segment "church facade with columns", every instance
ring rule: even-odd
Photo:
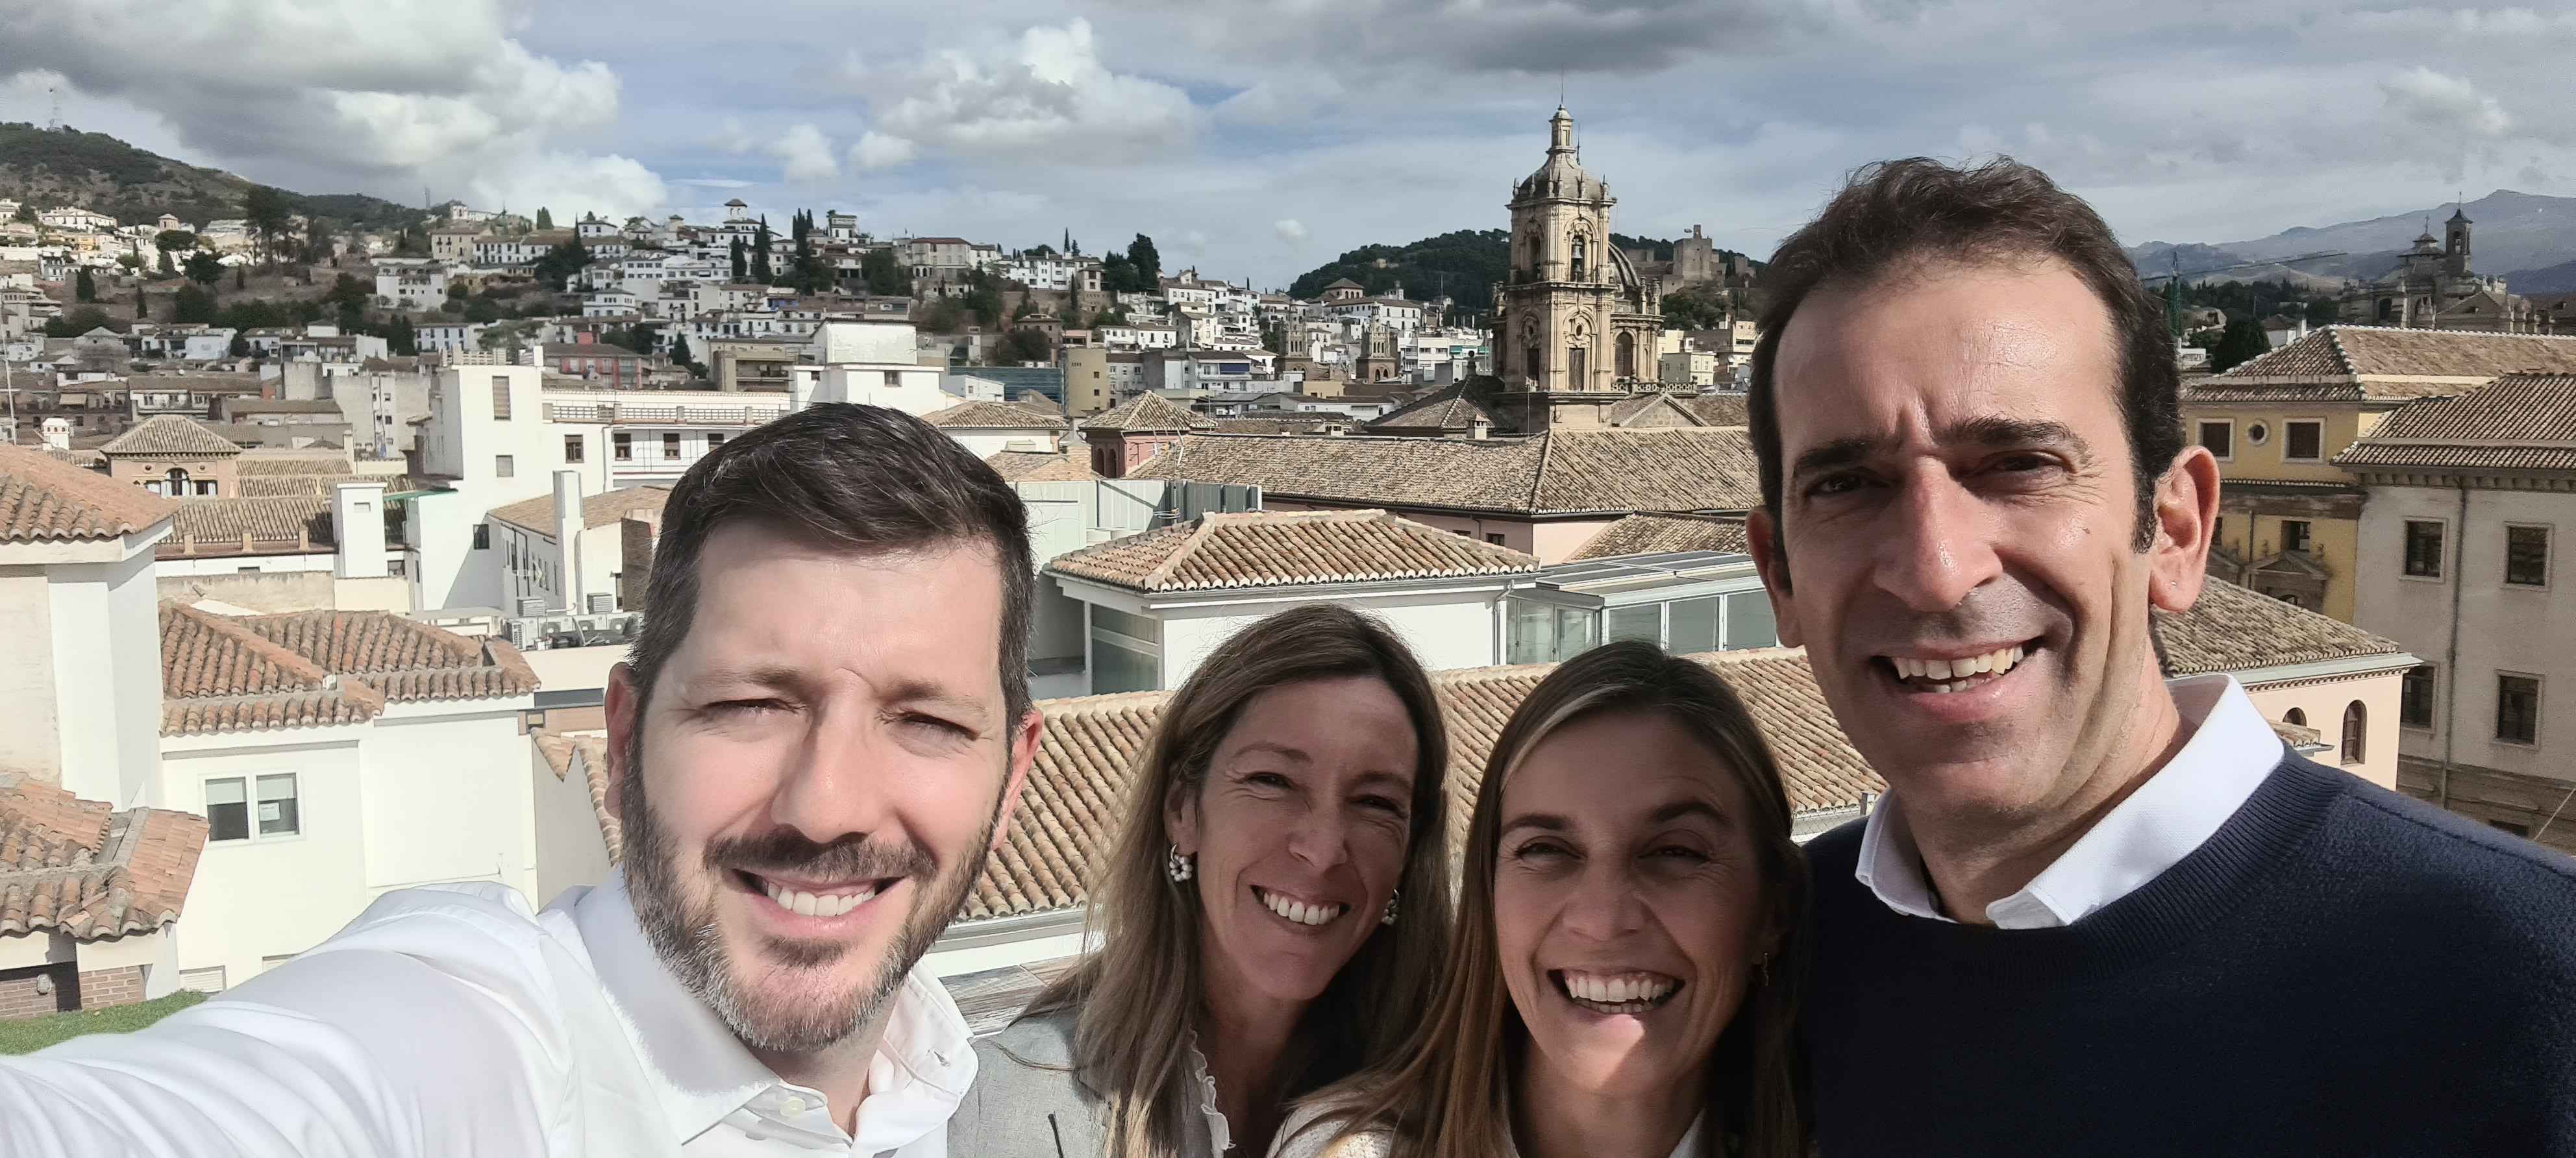
[[[1498,311],[1493,328],[1500,398],[1526,432],[1537,433],[1553,427],[1592,425],[1584,417],[1601,413],[1604,402],[1655,389],[1662,322],[1657,283],[1642,277],[1628,256],[1611,240],[1613,199],[1605,181],[1581,167],[1570,114],[1561,106],[1549,120],[1550,140],[1545,163],[1515,186],[1508,207],[1512,223],[1508,280],[1494,288]]]

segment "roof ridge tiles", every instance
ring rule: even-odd
[[[214,614],[174,601],[163,601],[162,606],[178,616],[192,620],[206,629],[267,660],[295,678],[310,681],[311,686],[300,690],[328,690],[333,686],[334,674],[300,652],[272,640],[244,625],[234,617]],[[186,699],[212,698],[191,696]]]

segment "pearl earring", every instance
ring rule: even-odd
[[[1167,859],[1167,874],[1174,884],[1184,883],[1193,878],[1195,870],[1195,854],[1183,854],[1174,843],[1170,849]]]

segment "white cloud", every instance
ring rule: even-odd
[[[2498,138],[2509,134],[2514,121],[2494,97],[2481,94],[2471,82],[2418,65],[2382,82],[2381,87],[2391,110],[2403,118],[2437,132],[2454,132],[2479,138]]]
[[[792,184],[805,184],[834,180],[840,173],[832,141],[811,122],[796,124],[770,145],[770,151],[782,161],[784,180]]]
[[[1293,218],[1284,218],[1274,222],[1274,231],[1281,240],[1292,244],[1301,243],[1308,239],[1310,230],[1300,221]]]
[[[1089,22],[1077,17],[1061,28],[1030,27],[1008,48],[979,52],[942,50],[904,76],[884,79],[889,101],[882,102],[878,119],[890,137],[963,156],[1092,164],[1120,163],[1151,156],[1189,141],[1204,117],[1181,89],[1142,77],[1115,73],[1101,62]],[[884,76],[880,69],[865,74],[872,84]]]
[[[121,103],[160,118],[198,160],[241,168],[256,179],[330,193],[354,186],[411,200],[422,182],[479,197],[548,188],[585,193],[561,202],[611,214],[653,207],[665,196],[661,181],[639,161],[582,144],[617,122],[619,79],[602,61],[567,62],[533,53],[513,35],[521,16],[506,0],[254,0],[218,6],[176,6],[149,0],[88,0],[78,5],[12,3],[5,3],[10,34],[0,40],[0,76],[40,67],[58,71],[85,97]],[[150,65],[138,65],[137,45],[149,45]]]
[[[850,151],[852,163],[860,169],[880,169],[908,164],[915,159],[917,147],[910,139],[870,131],[865,133]]]

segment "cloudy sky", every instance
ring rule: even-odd
[[[1577,118],[1587,165],[1611,181],[1620,231],[1669,236],[1701,223],[1724,245],[1765,256],[1855,165],[1886,156],[2009,153],[2042,166],[2101,207],[2125,240],[2223,241],[2392,212],[2498,188],[2576,196],[2575,13],[2524,8],[2374,7],[2307,0],[1948,4],[1907,0],[1165,0],[1038,4],[1015,0],[536,3],[511,0],[0,0],[0,120],[43,121],[56,88],[66,122],[298,191],[464,199],[477,206],[707,215],[737,196],[781,223],[797,206],[853,210],[877,234],[958,234],[1018,247],[1072,235],[1092,251],[1148,231],[1172,266],[1274,286],[1354,245],[1502,224],[1509,183],[1537,165],[1560,87]]]

